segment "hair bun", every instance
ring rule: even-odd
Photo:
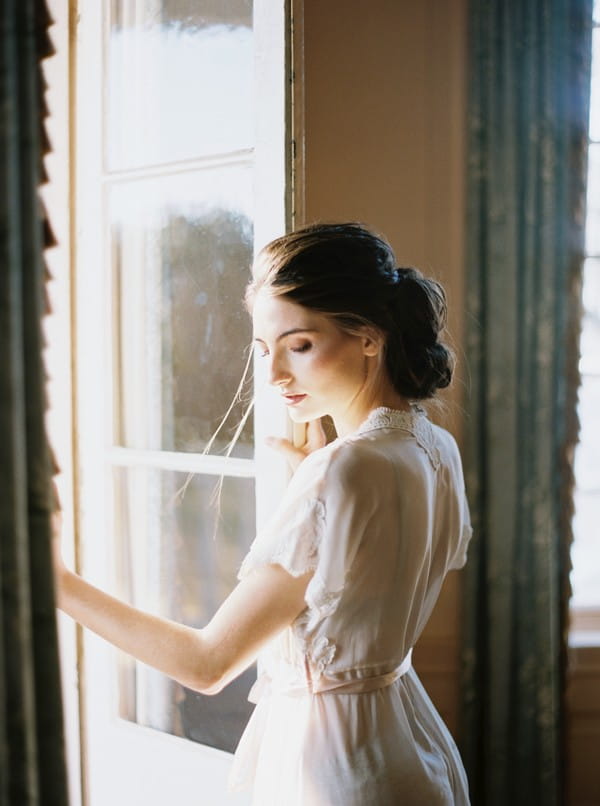
[[[397,318],[397,323],[403,332],[405,339],[416,345],[421,344],[432,346],[437,342],[439,334],[446,325],[446,301],[443,289],[439,283],[429,278],[424,277],[421,272],[413,268],[396,268],[393,273],[395,278],[391,303]]]
[[[392,274],[393,278],[396,285],[400,283],[404,280],[409,278],[412,270],[410,268],[398,267],[394,267]]]
[[[390,309],[392,324],[388,333],[387,362],[393,382],[402,394],[413,399],[425,399],[433,396],[438,389],[447,387],[451,381],[455,359],[449,349],[438,339],[446,323],[446,299],[441,285],[434,280],[424,277],[417,269],[397,267],[394,272]]]
[[[453,355],[443,342],[435,342],[437,343],[425,349],[429,360],[431,384],[434,389],[445,388],[449,385],[452,379],[454,360]]]

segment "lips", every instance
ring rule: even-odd
[[[286,405],[291,406],[296,405],[306,398],[307,394],[284,394],[283,397]]]

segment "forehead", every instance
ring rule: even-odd
[[[264,292],[259,292],[254,299],[252,310],[254,337],[263,340],[269,340],[276,337],[285,330],[302,328],[322,330],[332,326],[326,316],[306,308],[281,296],[274,296]]]

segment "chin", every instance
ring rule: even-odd
[[[304,424],[316,420],[324,416],[324,412],[320,411],[315,411],[313,406],[312,411],[302,410],[302,407],[292,407],[294,406],[288,408],[288,414],[293,423]]]
[[[307,414],[301,411],[294,407],[289,407],[288,412],[290,419],[295,423],[306,423],[314,419],[316,419],[314,415]]]

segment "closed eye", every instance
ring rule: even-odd
[[[296,347],[291,348],[292,351],[298,353],[302,353],[307,351],[311,349],[312,345],[312,344],[308,342]]]

